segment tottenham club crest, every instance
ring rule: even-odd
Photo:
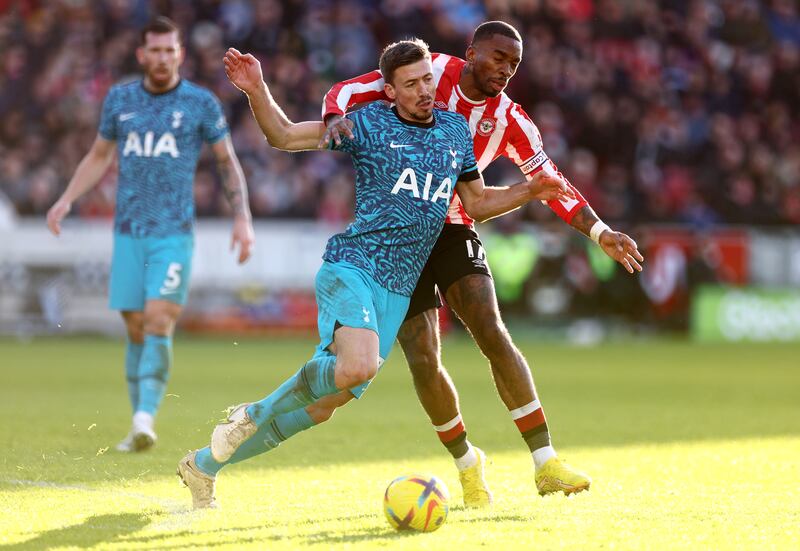
[[[491,135],[494,131],[496,127],[496,119],[488,117],[485,117],[480,120],[477,125],[477,133],[482,136],[487,136]]]
[[[172,128],[176,129],[180,127],[183,116],[184,115],[182,111],[173,111],[172,115],[173,117],[172,124]]]

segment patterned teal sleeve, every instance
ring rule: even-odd
[[[217,142],[227,135],[229,131],[228,125],[219,100],[209,92],[206,103],[206,107],[203,112],[202,116],[201,131],[203,139],[206,143],[212,144]]]
[[[458,179],[461,181],[469,181],[474,180],[480,177],[480,172],[474,155],[473,140],[470,134],[466,121],[464,121],[464,130],[463,134],[464,138],[463,145],[463,149],[465,153],[461,171]]]
[[[105,139],[111,141],[116,141],[118,134],[117,130],[116,104],[115,98],[116,96],[116,88],[112,87],[109,91],[104,100],[101,112],[100,121],[98,132]]]

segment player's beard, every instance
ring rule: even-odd
[[[506,88],[510,79],[504,79],[501,77],[497,77],[495,73],[478,64],[473,64],[470,69],[476,87],[480,93],[488,98],[494,98],[500,95]]]
[[[424,122],[430,120],[432,115],[433,107],[433,101],[432,97],[429,97],[415,105],[415,110],[409,111],[409,115],[414,119],[418,121]],[[428,109],[423,109],[419,107],[419,103],[426,103],[430,101],[431,107]]]
[[[486,97],[494,98],[501,94],[505,89],[507,82],[499,89],[493,85],[492,79],[488,78],[481,80],[480,90]]]
[[[147,71],[147,76],[151,84],[155,87],[160,89],[168,86],[171,82],[175,74],[165,66],[160,67],[156,66]]]

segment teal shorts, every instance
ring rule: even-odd
[[[135,238],[115,232],[114,237],[109,288],[109,303],[111,309],[126,311],[142,311],[147,300],[166,300],[181,305],[186,302],[189,286],[194,239],[191,234],[162,237]]]
[[[347,263],[336,263],[324,262],[316,277],[316,298],[318,309],[318,329],[320,337],[317,353],[322,355],[331,344],[336,328],[340,326],[369,329],[377,333],[379,340],[379,352],[381,365],[389,355],[408,308],[410,297],[394,293],[382,287],[364,271]],[[370,381],[349,390],[357,399],[364,393]]]

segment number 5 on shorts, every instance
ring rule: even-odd
[[[173,262],[169,264],[166,277],[160,290],[160,294],[172,294],[178,291],[178,289],[181,283],[181,272],[183,267],[181,263]]]

